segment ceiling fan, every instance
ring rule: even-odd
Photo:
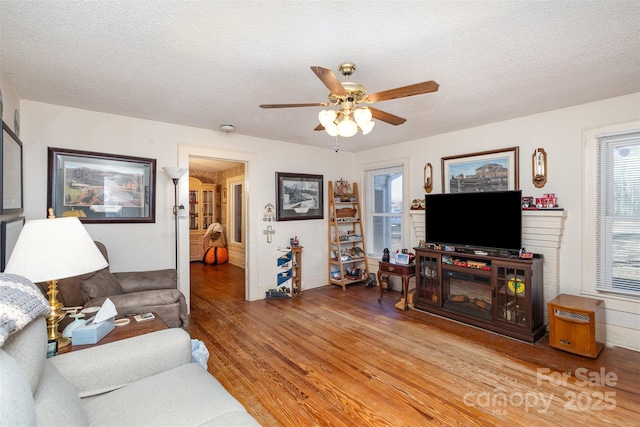
[[[352,63],[342,63],[338,69],[347,80],[342,83],[332,70],[317,66],[309,67],[329,90],[328,102],[295,104],[262,104],[259,108],[281,108],[304,107],[331,107],[338,106],[338,110],[322,110],[318,115],[320,123],[314,130],[324,130],[332,136],[350,137],[356,134],[359,128],[365,136],[371,131],[375,123],[371,120],[374,118],[395,126],[403,124],[406,119],[367,105],[373,103],[423,94],[437,91],[439,87],[438,83],[429,81],[370,94],[363,85],[348,80],[357,67]]]

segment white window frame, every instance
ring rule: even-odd
[[[583,147],[584,164],[583,173],[582,238],[583,243],[581,293],[587,295],[607,299],[608,308],[617,308],[626,311],[633,308],[627,303],[632,303],[636,310],[639,298],[631,295],[618,294],[602,291],[597,288],[597,274],[598,252],[596,231],[598,219],[597,205],[598,176],[597,153],[599,139],[603,135],[631,132],[640,128],[640,121],[608,126],[586,131],[584,134]]]
[[[401,227],[402,231],[401,238],[403,248],[406,248],[411,239],[409,237],[409,230],[411,223],[409,217],[410,204],[408,186],[409,188],[409,158],[399,158],[401,159],[390,160],[383,162],[379,162],[362,165],[361,174],[361,180],[364,184],[361,196],[365,213],[365,239],[367,242],[367,256],[374,258],[382,258],[382,253],[373,253],[373,241],[372,230],[373,218],[371,206],[373,202],[374,198],[372,193],[373,189],[369,184],[368,180],[369,172],[381,169],[392,168],[401,168],[403,177],[403,187],[402,191],[403,197],[403,211],[401,217]]]
[[[246,207],[244,202],[245,198],[244,187],[244,176],[238,176],[227,179],[227,208],[228,228],[227,232],[228,236],[228,245],[244,249],[247,234],[246,229]],[[237,221],[234,208],[238,202],[242,204],[242,213],[238,223]],[[242,241],[235,240],[236,230],[239,227],[241,231]],[[240,200],[236,200],[236,188],[241,188],[241,195]]]

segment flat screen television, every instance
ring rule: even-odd
[[[519,250],[522,246],[522,194],[521,190],[506,191],[436,194],[425,196],[426,238],[427,243],[468,248],[510,250]]]

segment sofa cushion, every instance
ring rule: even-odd
[[[32,426],[36,425],[36,412],[31,390],[27,381],[22,371],[14,358],[0,348],[0,421],[2,425],[11,426]]]
[[[97,272],[90,278],[82,281],[82,285],[85,296],[87,300],[90,300],[101,297],[107,297],[115,295],[119,295],[123,293],[122,289],[115,276],[111,273],[107,267]]]
[[[9,337],[2,349],[15,359],[30,386],[32,394],[36,391],[42,375],[44,364],[46,360],[47,344],[47,332],[46,323],[44,318],[39,318],[29,324],[21,331]]]
[[[62,420],[64,425],[75,426],[84,426],[88,425],[88,420],[84,408],[76,391],[72,386],[48,360],[45,364],[41,380],[33,399],[35,403],[37,418],[37,426],[60,426]]]
[[[260,425],[246,411],[242,404],[229,394],[215,378],[197,364],[190,363],[141,380],[109,393],[83,401],[91,425],[113,425],[158,426],[199,425],[216,420],[213,424],[229,426],[256,426]],[[142,397],[147,397],[144,405],[139,404]],[[112,408],[119,408],[115,412]]]
[[[91,273],[80,276],[62,279],[57,282],[57,288],[59,292],[57,296],[58,301],[65,307],[70,307],[83,306],[86,300],[82,286],[82,281],[91,277],[96,272],[91,272]],[[36,283],[36,284],[41,290],[44,296],[48,291],[48,283],[44,282]]]

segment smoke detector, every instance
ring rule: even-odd
[[[235,131],[235,126],[230,124],[224,124],[220,125],[220,130],[226,133],[229,133]]]

